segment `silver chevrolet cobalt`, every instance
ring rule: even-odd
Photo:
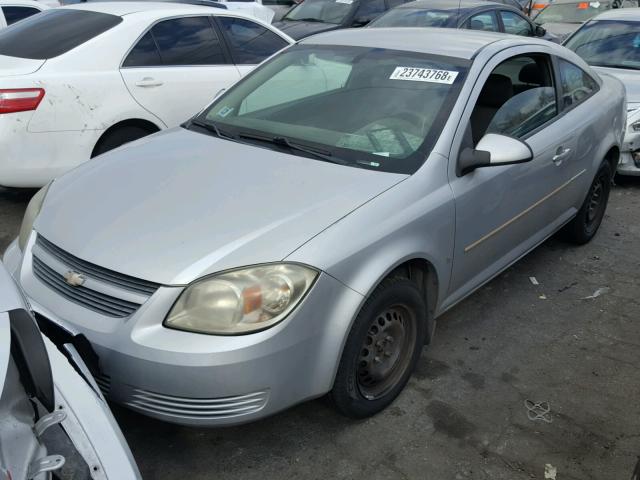
[[[328,393],[339,412],[356,418],[374,414],[389,405],[405,386],[425,344],[430,342],[436,318],[560,229],[571,242],[587,243],[596,233],[605,212],[611,177],[618,161],[626,114],[624,89],[617,79],[598,75],[573,52],[542,40],[481,32],[402,28],[336,31],[308,38],[270,59],[181,128],[166,131],[104,155],[55,180],[36,195],[28,207],[19,237],[9,248],[3,259],[26,291],[42,324],[64,336],[85,335],[99,357],[100,383],[110,398],[138,411],[167,421],[197,425],[227,425],[250,421]]]

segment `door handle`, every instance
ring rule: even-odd
[[[568,148],[559,147],[556,152],[556,153],[552,158],[552,160],[558,167],[566,157],[570,154],[571,150],[572,149]]]
[[[155,87],[163,85],[163,81],[156,80],[150,77],[144,77],[143,79],[136,82],[135,85],[139,87],[146,88]]]

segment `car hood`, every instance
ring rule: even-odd
[[[401,181],[408,176],[343,166],[216,138],[208,135],[177,128],[145,138],[96,158],[53,182],[35,225],[35,230],[57,246],[86,261],[132,276],[168,285],[186,284],[205,274],[236,267],[281,260],[311,238],[372,198]]]
[[[640,71],[636,70],[631,70],[619,68],[597,67],[592,67],[599,73],[604,73],[612,76],[620,80],[624,84],[627,94],[627,103],[640,103]]]
[[[297,40],[319,33],[339,29],[340,25],[318,22],[292,21],[286,21],[282,21],[274,22],[273,25],[294,39]]]

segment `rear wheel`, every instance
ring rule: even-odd
[[[608,162],[604,161],[599,168],[582,206],[573,220],[564,227],[563,232],[564,236],[567,240],[577,244],[584,244],[590,241],[595,235],[603,219],[606,209],[610,192],[612,175],[611,168]]]
[[[414,282],[404,278],[391,278],[382,282],[366,302],[357,316],[346,343],[330,397],[338,411],[347,416],[355,418],[363,418],[379,412],[391,403],[400,393],[408,381],[421,352],[426,332],[427,311],[423,295]]]
[[[99,140],[92,154],[92,158],[107,152],[118,147],[153,133],[150,129],[137,126],[130,125],[119,127],[110,132],[108,132]]]

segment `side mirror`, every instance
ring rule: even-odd
[[[523,163],[530,161],[533,157],[533,153],[530,147],[524,142],[518,139],[504,135],[490,133],[484,135],[477,145],[476,149],[466,148],[461,152],[458,162],[458,175],[462,176],[478,168]]]
[[[536,25],[535,30],[535,36],[538,37],[543,37],[547,34],[546,29],[539,25]]]

